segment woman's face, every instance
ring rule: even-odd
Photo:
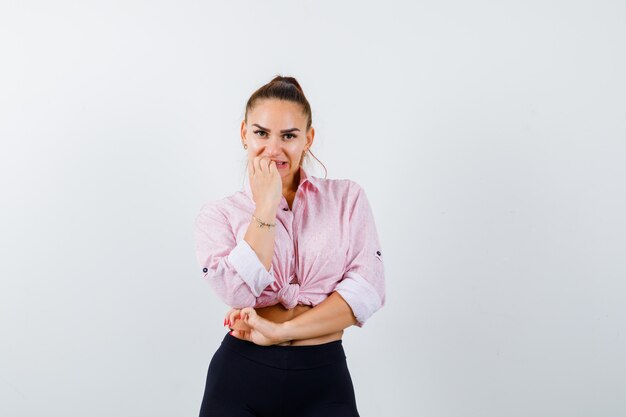
[[[248,145],[247,151],[249,163],[257,156],[267,156],[275,161],[284,184],[292,184],[294,175],[298,173],[303,152],[311,146],[314,136],[314,127],[306,132],[307,119],[303,113],[299,104],[283,100],[273,99],[265,99],[257,102],[255,107],[248,112],[248,123],[242,120],[241,133],[243,143]]]

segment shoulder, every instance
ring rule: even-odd
[[[352,179],[340,178],[332,178],[334,179],[312,177],[311,182],[324,194],[333,194],[338,195],[343,198],[355,197],[363,191],[362,186]]]
[[[225,207],[225,203],[226,197],[209,201],[202,204],[196,216],[196,224],[207,223],[205,222],[216,221],[226,223],[227,219]]]
[[[236,192],[231,195],[207,201],[203,203],[200,207],[196,217],[198,220],[207,219],[220,220],[226,223],[232,210],[232,207],[240,203],[245,195],[241,192]]]

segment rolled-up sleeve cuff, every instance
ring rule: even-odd
[[[228,260],[243,280],[250,288],[255,297],[259,297],[263,290],[269,285],[275,281],[274,274],[273,265],[269,266],[271,270],[267,271],[250,245],[242,238],[228,256]]]
[[[358,327],[362,327],[372,314],[382,307],[381,298],[373,286],[359,274],[352,272],[347,272],[342,280],[337,285],[335,289],[350,306],[356,318]]]

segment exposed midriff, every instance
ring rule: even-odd
[[[274,305],[255,309],[258,315],[276,323],[282,323],[292,319],[309,310],[314,307],[311,306],[299,304],[292,309],[287,309],[280,303]],[[340,331],[317,337],[306,339],[293,340],[289,342],[282,343],[278,345],[298,346],[322,344],[341,339],[344,331],[340,329]]]

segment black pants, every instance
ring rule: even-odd
[[[208,370],[204,395],[199,417],[359,417],[356,405],[354,390],[341,340],[334,341],[318,345],[302,346],[260,346],[248,341],[239,339],[227,333],[212,358]]]

